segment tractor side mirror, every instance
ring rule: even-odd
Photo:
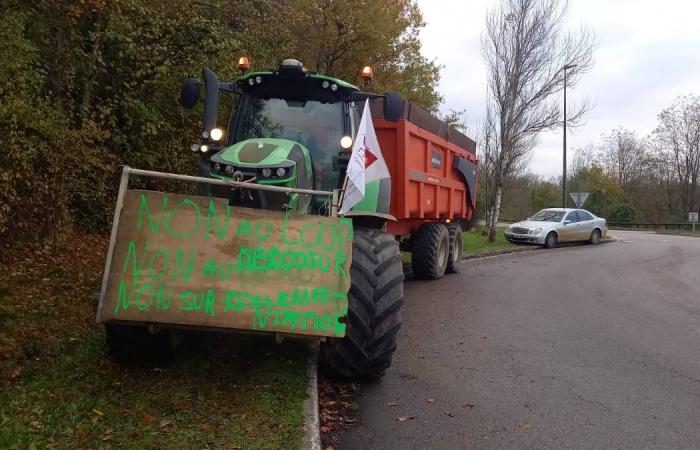
[[[202,83],[201,81],[195,78],[187,78],[183,80],[181,87],[179,102],[183,107],[189,109],[193,108],[196,104],[199,98],[199,87]]]
[[[394,122],[399,120],[401,118],[403,111],[403,99],[400,93],[396,92],[389,92],[384,94],[383,111],[384,118],[385,120]]]

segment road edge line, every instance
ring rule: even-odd
[[[319,417],[318,382],[318,367],[319,345],[319,341],[313,341],[309,346],[309,358],[307,366],[307,397],[304,401],[303,410],[303,427],[304,431],[302,445],[302,450],[321,450],[320,426]]]

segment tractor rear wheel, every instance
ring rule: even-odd
[[[341,339],[329,339],[321,345],[321,366],[330,375],[337,378],[358,380],[380,378],[391,364],[392,356],[396,348],[396,339],[401,323],[401,309],[403,302],[403,268],[398,243],[392,235],[378,229],[356,228],[354,232],[352,262],[350,269],[351,285],[348,296],[348,311],[345,337]]]
[[[449,260],[449,233],[447,228],[444,224],[436,222],[430,222],[422,225],[418,230],[414,239],[411,263],[413,272],[417,277],[425,279],[438,279],[443,277]]]
[[[461,224],[453,223],[448,225],[449,241],[449,254],[448,263],[446,269],[446,273],[457,273],[460,269],[463,252],[463,238]]]

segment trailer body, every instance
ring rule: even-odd
[[[474,141],[428,113],[416,105],[405,101],[401,119],[393,122],[385,120],[382,116],[381,101],[375,101],[372,106],[373,122],[379,143],[391,175],[392,185],[390,214],[397,220],[387,223],[387,231],[397,235],[407,235],[415,231],[424,223],[433,222],[469,221],[472,217],[476,206],[476,195],[477,159],[475,155],[476,145]]]

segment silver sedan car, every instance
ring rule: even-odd
[[[559,242],[586,241],[596,245],[608,230],[606,220],[598,217],[587,211],[579,209],[550,208],[541,210],[529,219],[509,225],[505,231],[505,236],[508,241],[514,243],[525,243],[543,245],[548,248],[556,247]]]

